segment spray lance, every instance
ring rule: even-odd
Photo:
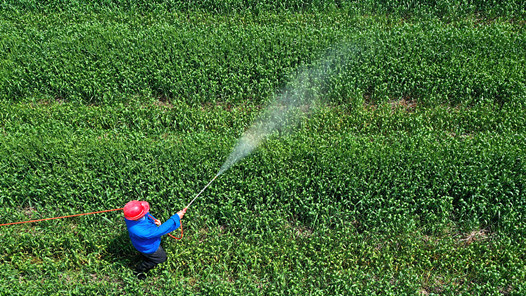
[[[183,210],[185,213],[188,208],[200,195],[216,178],[221,174],[219,173],[202,189],[191,201]]]
[[[201,191],[191,200],[191,202],[181,211],[185,214],[188,208],[201,194],[221,173],[220,171]],[[169,233],[167,234],[171,237],[178,240],[183,238],[183,231],[182,222],[180,226],[181,230],[181,234],[180,237],[177,237]],[[150,216],[156,223],[160,222],[159,220],[155,219],[150,215]]]

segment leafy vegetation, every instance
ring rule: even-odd
[[[298,123],[291,133],[275,132],[250,156],[223,173],[192,206],[183,221],[186,237],[178,242],[167,238],[162,242],[170,259],[152,272],[145,282],[135,280],[131,267],[139,260],[127,236],[122,215],[116,212],[0,228],[0,295],[121,295],[125,294],[186,295],[280,295],[284,294],[341,295],[523,295],[526,290],[526,220],[525,105],[526,94],[524,6],[520,1],[497,2],[487,1],[211,1],[26,1],[0,1],[0,203],[0,223],[58,216],[122,207],[129,199],[149,200],[154,215],[165,219],[184,206],[216,174],[242,134],[275,96],[302,88],[305,95],[321,98],[324,103]]]
[[[1,23],[0,59],[2,63],[0,75],[0,99],[12,102],[40,100],[103,104],[124,102],[133,97],[191,104],[214,103],[241,104],[248,100],[260,104],[291,82],[297,69],[312,67],[318,61],[334,55],[330,68],[332,79],[327,80],[321,92],[337,104],[346,104],[358,97],[365,97],[375,103],[384,102],[393,98],[415,100],[425,105],[447,104],[454,105],[493,102],[500,104],[512,99],[522,101],[525,89],[524,48],[526,43],[523,24],[518,25],[512,22],[499,22],[482,25],[480,20],[468,18],[449,24],[436,19],[408,22],[396,17],[356,17],[342,11],[331,11],[326,13],[308,14],[293,13],[231,16],[175,13],[158,15],[154,13],[83,13],[73,16],[64,12],[47,16],[34,12],[2,18]]]

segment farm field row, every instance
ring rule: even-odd
[[[0,14],[0,100],[7,102],[57,101],[99,105],[125,103],[134,98],[144,101],[183,102],[190,105],[223,103],[237,105],[250,101],[261,104],[269,101],[278,92],[293,85],[299,72],[306,76],[303,87],[309,96],[321,96],[333,104],[350,106],[363,103],[380,104],[395,100],[417,101],[421,106],[451,105],[500,104],[524,101],[526,71],[524,67],[526,42],[524,24],[504,19],[486,24],[472,16],[450,23],[434,18],[411,22],[399,17],[374,16],[362,17],[339,11],[324,13],[297,14],[293,13],[231,16],[176,13],[157,15],[149,12],[143,15],[121,13],[89,14],[48,14],[27,13],[20,15]]]
[[[173,294],[172,288],[197,293],[280,294],[284,291],[308,291],[320,295],[336,289],[342,293],[400,294],[422,291],[452,293],[497,293],[504,289],[519,292],[525,289],[520,283],[526,274],[523,257],[525,209],[523,182],[525,175],[524,111],[506,110],[500,113],[493,108],[480,107],[467,110],[408,110],[403,106],[390,106],[373,110],[368,108],[350,113],[329,108],[320,110],[302,121],[291,135],[274,134],[252,155],[230,169],[213,184],[189,212],[184,222],[186,237],[180,241],[164,240],[170,259],[153,277],[148,287],[132,281],[130,266],[136,261],[120,214],[111,213],[2,229],[1,258],[4,291],[18,287],[20,295],[36,289],[43,294],[67,292],[73,295],[104,291],[110,294],[141,291],[156,294]],[[167,218],[173,211],[184,206],[218,170],[243,130],[242,120],[250,121],[259,110],[247,108],[230,112],[217,105],[204,112],[201,107],[171,108],[160,105],[102,107],[55,104],[24,104],[3,106],[2,114],[11,114],[3,120],[0,161],[4,173],[0,179],[1,223],[121,207],[130,198],[149,200],[156,216]],[[173,124],[184,118],[193,118],[179,128]],[[68,278],[67,285],[58,284],[64,277]],[[214,131],[215,122],[223,123]]]

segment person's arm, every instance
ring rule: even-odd
[[[160,237],[180,227],[180,218],[178,214],[175,214],[166,221],[159,226],[154,226],[150,224],[148,225],[141,226],[140,230],[135,233],[138,237],[146,239],[152,239],[150,238]]]
[[[147,214],[151,216],[151,217],[154,221],[154,222],[157,226],[161,226],[161,224],[162,224],[160,220],[155,218],[152,214]],[[185,214],[187,209],[186,208],[182,210],[178,212],[177,211],[177,216],[178,215],[180,219],[182,219],[184,215]]]

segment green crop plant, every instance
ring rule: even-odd
[[[145,281],[136,281],[131,268],[139,260],[128,238],[121,212],[116,212],[0,227],[0,295],[113,295],[134,294],[179,295],[525,295],[526,180],[525,137],[524,5],[519,1],[299,1],[73,1],[4,1],[0,4],[0,224],[118,208],[133,198],[150,201],[154,215],[164,220],[186,204],[216,175],[239,139],[273,100],[300,93],[305,112],[289,130],[273,132],[249,155],[222,173],[191,207],[182,222],[186,233],[182,240],[163,239],[170,260],[153,271]]]

